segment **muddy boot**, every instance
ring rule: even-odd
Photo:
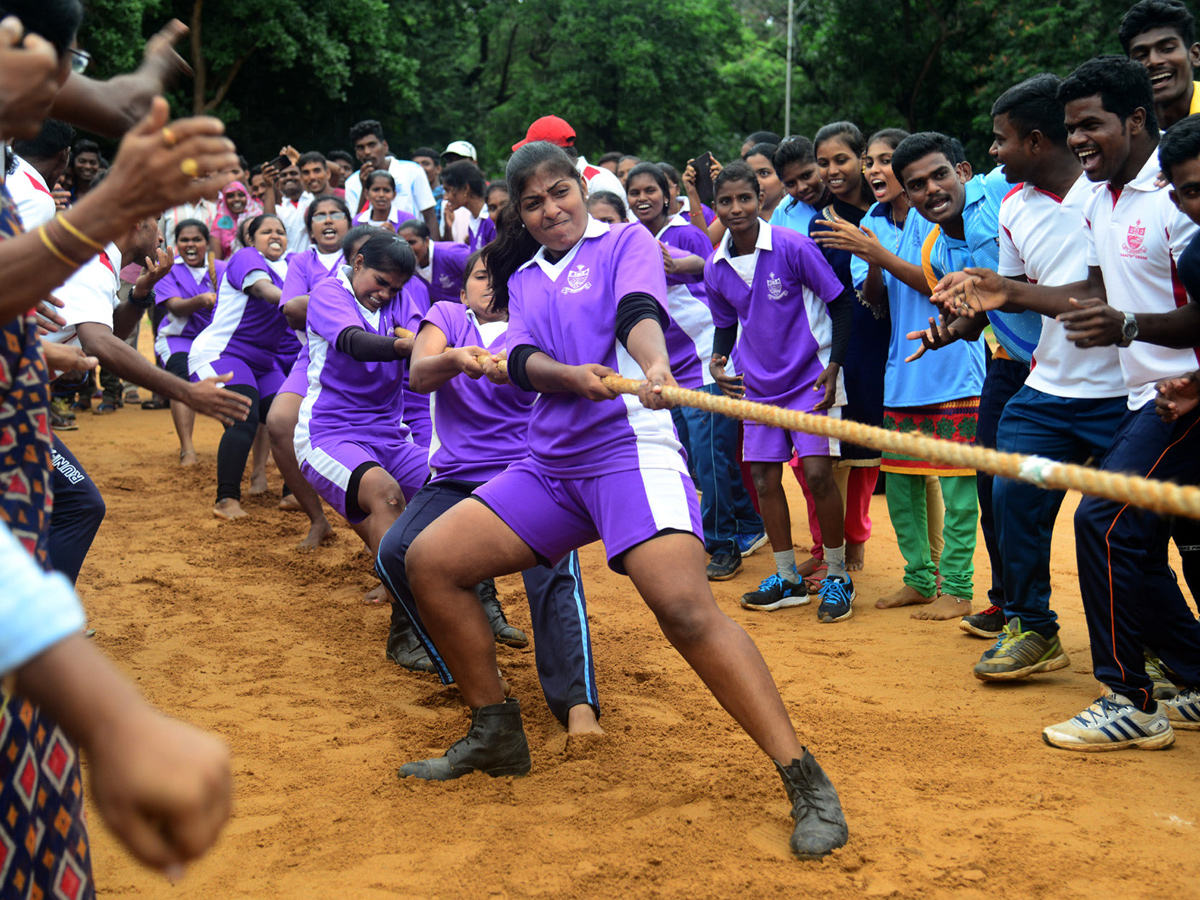
[[[790,841],[791,850],[799,859],[817,859],[844,845],[848,839],[848,830],[836,789],[811,754],[804,748],[802,757],[785,766],[775,762],[792,805],[792,815],[796,822]]]
[[[496,642],[505,645],[516,648],[525,648],[528,644],[528,637],[524,632],[512,626],[508,623],[497,596],[494,578],[482,582],[475,587],[476,594],[484,608]]]
[[[400,768],[398,776],[442,781],[451,780],[479,770],[493,777],[527,775],[531,767],[531,760],[522,722],[519,701],[509,697],[503,703],[486,706],[472,711],[472,721],[467,735],[453,744],[442,757],[407,763]]]
[[[399,602],[392,605],[391,625],[386,645],[386,657],[401,667],[417,672],[432,673],[435,669],[424,647],[420,642],[410,621]]]

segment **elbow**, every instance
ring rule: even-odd
[[[411,390],[417,393],[426,394],[432,393],[436,388],[426,370],[427,366],[422,366],[419,361],[410,362],[408,383]]]

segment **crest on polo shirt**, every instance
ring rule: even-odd
[[[454,286],[453,281],[447,274],[443,273],[439,279],[440,286],[444,289],[450,289]]]
[[[567,285],[562,289],[562,293],[577,293],[583,290],[590,288],[591,284],[588,280],[590,273],[589,268],[580,263],[567,272]]]
[[[1122,256],[1141,258],[1146,258],[1144,244],[1146,229],[1141,223],[1139,218],[1135,224],[1129,226],[1127,235],[1122,248]]]
[[[767,282],[768,295],[771,300],[778,300],[787,296],[787,291],[783,290],[781,278],[777,277],[773,271],[769,275]]]

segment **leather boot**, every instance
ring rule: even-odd
[[[844,845],[848,839],[848,830],[836,789],[811,754],[804,748],[802,757],[785,766],[775,762],[792,805],[792,815],[796,823],[789,843],[792,851],[800,859],[817,859]]]
[[[435,668],[424,647],[420,642],[406,613],[400,603],[393,603],[391,624],[386,646],[386,657],[401,667],[417,672],[433,673]]]
[[[484,608],[496,642],[505,645],[516,648],[525,648],[528,644],[528,637],[524,632],[509,624],[498,600],[494,579],[489,579],[482,582],[475,587],[476,594]]]
[[[398,776],[443,781],[458,778],[478,770],[493,777],[527,775],[531,767],[531,759],[522,723],[519,700],[509,697],[502,703],[485,706],[472,711],[471,725],[466,736],[456,742],[440,757],[407,763],[400,768]]]

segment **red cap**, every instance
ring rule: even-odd
[[[543,116],[536,120],[529,126],[525,139],[513,145],[512,150],[516,150],[528,143],[538,141],[546,141],[561,147],[573,146],[576,135],[572,127],[564,120],[556,116]]]

